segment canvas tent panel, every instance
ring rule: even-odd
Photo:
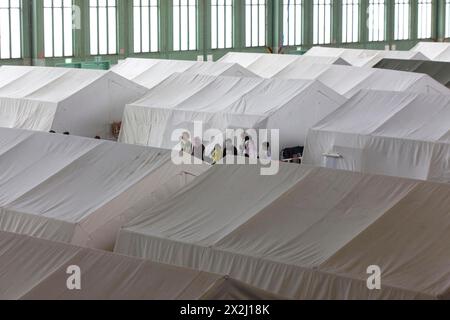
[[[113,68],[112,71],[149,89],[154,87],[166,80],[176,73],[183,73],[185,72],[195,74],[217,76],[221,75],[225,76],[248,77],[257,77],[256,75],[238,64],[232,63],[186,61],[178,60],[169,60],[145,59],[127,58],[126,60]]]
[[[320,83],[302,80],[274,80],[254,78],[219,77],[185,74],[177,74],[151,90],[147,96],[133,104],[126,107],[120,141],[128,143],[140,144],[172,149],[178,141],[172,136],[176,130],[186,130],[193,133],[195,123],[201,122],[204,130],[213,129],[221,130],[230,129],[280,129],[282,147],[303,144],[308,129],[321,119],[344,103],[345,99]],[[175,97],[169,93],[176,89],[179,94]]]
[[[416,61],[408,60],[388,59],[384,59],[375,66],[375,68],[394,70],[411,72],[427,74],[434,79],[448,88],[450,88],[450,62],[425,61],[419,60]]]
[[[301,79],[318,80],[339,93],[349,98],[356,94],[361,90],[367,89],[374,90],[383,90],[403,92],[414,92],[431,93],[450,94],[450,91],[438,82],[426,75],[419,74],[408,72],[401,72],[388,70],[332,65],[318,65],[295,64],[290,67],[284,69],[274,76],[274,78],[287,79]]]
[[[410,50],[414,52],[419,52],[423,54],[431,60],[439,60],[439,57],[446,54],[446,52],[450,51],[450,45],[449,43],[439,42],[440,43],[432,42],[419,42],[415,47]]]
[[[226,299],[280,299],[280,297],[250,286],[230,278],[198,271],[153,263],[133,258],[95,250],[85,249],[65,244],[8,233],[0,231],[0,264],[2,271],[0,278],[0,299],[9,300],[88,300],[96,299],[101,300],[134,299],[139,300],[190,299],[210,299],[215,300]],[[82,271],[82,290],[68,290],[67,285],[67,268],[74,265],[79,266]]]
[[[359,171],[369,173],[392,175],[420,179],[430,179],[442,182],[449,182],[449,156],[450,148],[448,144],[449,128],[448,130],[450,100],[448,96],[369,91],[362,91],[341,108],[327,117],[309,131],[304,159],[305,163],[339,169]]]
[[[100,136],[104,138],[113,138],[111,132],[111,123],[121,121],[125,104],[142,97],[148,90],[110,72],[94,70],[82,70],[58,68],[34,67],[1,67],[0,72],[0,127],[15,128],[47,132],[53,130],[60,132],[69,132],[76,135],[91,137]]]
[[[5,133],[0,145],[0,163],[4,170],[0,176],[1,185],[0,210],[0,229],[49,239],[95,247],[110,248],[114,240],[116,231],[125,220],[133,218],[130,210],[133,206],[145,204],[151,207],[152,200],[165,199],[161,194],[155,199],[152,194],[162,188],[175,191],[185,184],[183,180],[173,180],[186,172],[195,176],[208,168],[202,165],[184,166],[174,165],[170,160],[170,152],[166,151],[62,135],[42,133],[30,133],[12,129],[0,129],[0,132]]]
[[[447,270],[448,259],[444,257],[435,258],[438,253],[447,251],[447,242],[442,242],[440,236],[448,233],[448,226],[444,221],[448,213],[450,186],[442,184],[301,166],[282,165],[282,175],[288,174],[292,181],[278,190],[274,196],[266,200],[265,194],[282,181],[279,176],[261,177],[256,169],[250,174],[248,166],[216,166],[192,185],[159,207],[145,212],[132,223],[121,230],[116,247],[116,251],[174,265],[194,267],[200,270],[225,274],[267,291],[298,299],[439,299],[445,297],[450,279]],[[382,290],[369,290],[366,285],[367,268],[371,265],[378,265],[390,275],[383,279]],[[228,201],[210,185],[223,181],[221,190],[233,189],[228,194],[251,190],[257,185],[260,197],[234,197],[232,202]],[[222,235],[215,237],[201,235],[212,229],[217,229]],[[419,229],[425,231],[418,239],[416,235]],[[266,184],[271,178],[275,184]],[[243,220],[242,214],[250,214]],[[381,236],[381,244],[375,241]],[[433,220],[428,218],[432,211]],[[200,208],[194,212],[191,207]],[[422,273],[429,266],[431,270]]]

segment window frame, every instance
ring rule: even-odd
[[[333,0],[313,0],[313,14],[312,12],[313,19],[313,44],[318,45],[331,44],[333,40],[333,9],[335,4]],[[327,15],[329,15],[329,25],[323,28],[323,32],[321,35],[320,28],[320,24],[324,25],[327,19]],[[323,7],[323,15],[321,15],[320,7]]]
[[[172,38],[173,45],[172,50],[176,52],[195,51],[199,49],[199,0],[186,0],[186,5],[182,4],[182,0],[173,0],[172,5],[172,23],[173,27]],[[182,25],[182,9],[185,5],[187,7],[186,12],[187,27],[186,34],[183,34]],[[192,7],[195,7],[195,30],[192,34],[191,27],[191,12]],[[175,17],[175,11],[178,7],[178,24],[176,24]],[[178,37],[175,36],[175,31],[176,27],[178,30]],[[193,40],[190,36],[194,34],[195,38]],[[194,1],[195,3],[193,6],[190,1]],[[183,43],[183,36],[185,39],[185,43]],[[176,38],[178,38],[178,45],[176,42]],[[175,4],[176,1],[179,4]]]
[[[161,19],[160,14],[160,0],[148,0],[148,5],[143,4],[143,0],[133,0],[131,6],[132,4],[132,16],[133,22],[132,26],[133,32],[133,53],[137,54],[148,53],[155,53],[160,52],[160,33],[161,27],[160,23]],[[143,22],[143,14],[146,9],[148,12],[148,23],[149,21],[148,29],[145,28],[145,24]],[[143,40],[147,32],[149,41],[148,46],[148,50],[144,49]],[[152,24],[154,16],[154,10],[156,10],[156,16],[157,20],[156,25],[156,31],[152,29]],[[137,9],[139,12],[139,32],[137,35],[136,15]],[[136,43],[137,38],[139,41],[139,48],[137,48]],[[154,43],[155,41],[154,36],[156,32],[156,46]],[[140,3],[136,6],[136,1]]]
[[[119,34],[118,30],[119,26],[118,15],[118,0],[105,0],[106,6],[100,6],[100,0],[89,0],[88,4],[89,16],[89,38],[90,48],[89,53],[91,56],[112,55],[117,55],[119,52],[118,48],[119,44]],[[100,24],[100,9],[105,7],[106,15],[106,29],[107,31],[105,35],[106,39],[106,53],[102,53],[101,49]],[[109,11],[110,7],[115,9],[115,13],[114,17],[115,21],[115,35],[116,36],[112,37],[109,32],[110,30]],[[93,23],[92,14],[93,8],[96,12],[96,16],[95,20],[96,24],[96,50],[94,53],[92,43],[93,43],[92,34],[93,32],[92,27]],[[115,43],[115,47],[113,51],[109,50],[111,49],[110,42],[111,38],[114,38]],[[114,1],[114,5],[112,7],[109,3],[109,1]],[[92,6],[92,1],[96,2],[96,6]]]
[[[360,22],[361,4],[361,0],[342,0],[342,43],[355,43],[360,41]],[[357,11],[355,14],[355,6]],[[349,25],[349,20],[352,22]],[[356,25],[355,22],[355,17],[356,19]]]
[[[304,13],[304,0],[283,0],[282,7],[283,5],[283,46],[299,46],[303,45],[304,39],[303,41],[304,19],[303,15]],[[292,21],[291,16],[292,12],[294,16]],[[300,19],[297,17],[300,16]]]
[[[72,15],[73,13],[73,7],[74,5],[73,0],[66,0],[70,1],[70,7],[66,5],[66,1],[64,0],[60,0],[62,6],[56,6],[55,3],[56,0],[44,0],[43,4],[43,8],[44,32],[44,54],[45,58],[57,58],[74,57],[74,32]],[[61,10],[61,48],[58,48],[55,44],[55,10]],[[48,8],[51,12],[51,31],[46,30],[47,26],[46,21],[46,12]],[[67,47],[66,36],[67,38],[66,29],[69,25],[71,28],[71,36],[70,47]],[[51,32],[51,46],[48,48],[47,43],[46,36],[48,36],[48,32]],[[64,11],[70,9],[71,14],[71,18],[68,22],[65,16],[66,12]],[[62,54],[59,54],[54,51],[61,49]],[[46,6],[47,1],[51,1],[51,6]]]
[[[394,41],[411,40],[411,26],[412,4],[411,0],[395,0],[394,5]],[[403,21],[407,21],[403,23],[404,28],[406,24],[408,25],[406,29],[406,35],[404,29],[400,29],[400,11],[402,13]],[[408,14],[406,16],[407,20],[405,18],[404,6],[408,6],[407,7]],[[399,10],[402,8],[404,9],[401,11]]]
[[[234,46],[233,40],[234,38],[234,4],[235,6],[234,0],[222,0],[223,4],[219,3],[220,0],[210,0],[211,20],[211,49],[215,50],[220,49],[232,49]],[[229,13],[231,13],[231,22],[229,19]],[[220,30],[222,29],[222,36]],[[213,20],[215,15],[215,21]],[[222,20],[223,24],[220,23]]]
[[[369,0],[368,7],[368,19],[367,23],[368,31],[368,42],[381,42],[386,41],[387,37],[386,30],[387,30],[386,26],[387,22],[387,2],[392,0]],[[383,14],[378,16],[378,21],[376,21],[375,11],[379,14],[381,12]],[[379,27],[382,26],[382,29]]]
[[[251,48],[266,47],[268,42],[267,40],[268,32],[268,5],[267,0],[245,0],[245,41],[245,48]],[[255,26],[253,22],[255,9],[256,7],[257,23],[257,30],[255,33]],[[264,22],[261,21],[261,16],[265,17],[264,18]],[[263,31],[261,29],[262,23],[264,23]],[[256,32],[256,40],[254,40],[255,36]]]
[[[417,17],[417,35],[418,39],[431,39],[433,35],[433,0],[418,0],[417,3],[418,12]]]

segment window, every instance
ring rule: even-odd
[[[196,50],[197,48],[197,0],[173,0],[173,51],[179,51]]]
[[[146,53],[159,51],[159,13],[158,0],[133,0],[133,12],[134,34],[134,53]]]
[[[72,0],[44,0],[44,45],[45,57],[64,57],[73,55],[73,35],[72,4]]]
[[[246,0],[246,47],[261,47],[266,45],[266,0]]]
[[[369,41],[384,41],[386,38],[385,28],[386,18],[386,0],[370,0],[369,5],[368,13],[369,19],[368,18]]]
[[[302,14],[302,0],[284,0],[283,7],[283,17],[284,21],[283,32],[283,44],[286,46],[293,46],[302,44],[302,21],[303,23]]]
[[[0,0],[0,59],[21,58],[22,55],[21,50],[21,7],[20,0]]]
[[[410,0],[395,0],[395,40],[406,40],[410,38]]]
[[[117,13],[116,0],[90,0],[90,49],[91,55],[117,54]]]
[[[211,0],[211,43],[212,49],[233,48],[233,0]]]
[[[342,0],[343,12],[343,17],[342,15],[343,22],[343,26],[342,41],[345,43],[358,42],[359,40],[359,0]]]
[[[447,0],[446,3],[446,18],[445,22],[446,26],[446,37],[449,38],[450,38],[450,0]]]
[[[314,24],[313,30],[314,38],[314,44],[326,44],[331,43],[332,18],[332,0],[314,0],[314,10],[313,14]]]
[[[432,0],[419,0],[418,3],[418,38],[421,39],[427,39],[432,37]]]

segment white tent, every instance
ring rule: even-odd
[[[223,63],[238,63],[252,72],[261,77],[270,78],[282,70],[294,64],[311,64],[316,63],[327,64],[348,65],[348,63],[341,58],[329,57],[314,57],[295,55],[269,54],[253,53],[242,53],[230,52],[221,59],[219,61]]]
[[[388,58],[410,60],[429,60],[426,56],[419,52],[407,51],[385,51],[379,50],[357,49],[338,48],[326,47],[312,47],[304,56],[328,57],[341,58],[354,66],[365,67],[372,67],[374,66],[383,59]]]
[[[370,175],[351,172],[284,164],[276,176],[260,176],[258,166],[232,165],[216,166],[194,181],[191,185],[163,204],[146,212],[120,231],[115,251],[159,262],[227,275],[261,289],[295,299],[429,299],[450,298],[450,275],[448,271],[450,260],[450,227],[448,221],[450,202],[450,185],[391,177]],[[381,290],[369,290],[367,284],[369,266],[378,266],[381,270]]]
[[[190,73],[217,76],[221,75],[225,76],[248,77],[258,77],[243,67],[235,63],[222,63],[204,62],[175,60],[147,59],[127,58],[126,60],[112,68],[112,71],[147,88],[152,88],[176,73],[181,73],[186,72]]]
[[[273,78],[288,79],[299,79],[318,80],[339,93],[349,98],[364,89],[377,90],[384,90],[404,92],[436,93],[443,94],[450,94],[450,90],[440,83],[429,76],[424,74],[380,69],[347,66],[316,64],[293,64],[277,73]]]
[[[263,79],[258,78],[217,77],[189,74],[176,74],[153,89],[142,99],[132,104],[126,106],[120,138],[120,142],[172,149],[179,141],[172,141],[172,136],[175,130],[187,130],[194,136],[194,123],[200,121],[203,125],[203,130],[215,129],[224,131],[226,129],[280,129],[280,141],[281,147],[303,145],[308,129],[344,103],[345,99],[321,83],[316,81]]]
[[[420,42],[410,51],[415,52],[420,52],[431,60],[438,61],[450,62],[450,43],[442,42]]]
[[[0,300],[151,300],[181,300],[204,299],[213,300],[234,299],[238,300],[247,299],[278,299],[281,298],[227,277],[189,269],[164,265],[102,251],[94,250],[0,231]],[[81,290],[69,290],[66,285],[68,276],[67,271],[69,267],[75,265],[81,269]]]
[[[111,249],[119,226],[134,214],[132,208],[144,204],[148,206],[164,198],[198,174],[206,169],[204,165],[181,166],[174,165],[170,159],[170,153],[166,151],[78,137],[13,129],[0,129],[0,218],[0,230],[23,234],[85,246],[107,249]]]
[[[121,121],[125,104],[140,98],[146,93],[147,89],[111,72],[96,70],[86,70],[61,68],[2,66],[0,70],[0,127],[15,128],[43,131],[69,132],[75,135],[90,137],[100,136],[104,138],[111,138],[111,123]]]
[[[425,95],[421,94],[368,91],[361,92],[310,130],[308,136],[304,159],[304,163],[319,166],[325,166],[341,169],[437,181],[450,183],[450,97],[442,95]]]

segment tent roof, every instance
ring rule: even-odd
[[[0,98],[25,98],[30,100],[34,100],[57,103],[66,99],[109,73],[107,71],[93,70],[86,70],[63,68],[37,67],[15,66],[2,66],[0,69]]]
[[[339,93],[348,97],[351,97],[359,91],[363,89],[399,91],[408,91],[428,93],[437,93],[450,94],[448,89],[427,75],[408,72],[403,72],[387,70],[347,66],[318,64],[303,64],[299,63],[288,67],[282,70],[274,76],[274,78],[289,79],[305,79],[318,80]]]
[[[441,253],[449,250],[450,232],[447,219],[450,202],[450,186],[412,180],[301,166],[281,164],[279,175],[261,177],[258,166],[238,165],[216,166],[199,178],[188,188],[157,208],[147,211],[120,232],[116,251],[172,264],[195,267],[201,270],[226,274],[268,291],[293,298],[316,299],[353,299],[384,298],[388,299],[439,298],[448,296],[450,281],[448,270],[449,256]],[[382,271],[382,290],[369,291],[366,286],[367,268],[372,265],[379,265]]]
[[[184,72],[207,75],[223,75],[249,77],[256,77],[256,75],[243,67],[235,63],[221,63],[205,62],[174,60],[128,58],[127,59],[113,68],[112,71],[117,73],[122,76],[148,88],[151,88],[165,80],[175,73],[182,73]]]
[[[387,51],[377,50],[355,49],[324,47],[314,47],[305,54],[307,56],[315,56],[340,57],[352,65],[362,67],[372,67],[384,58],[392,58],[413,60],[411,59],[427,60],[427,57],[418,52],[406,51]]]
[[[450,62],[450,43],[442,42],[419,42],[411,51],[415,52],[419,52],[421,53],[431,60],[438,61]]]
[[[195,176],[207,169],[204,165],[178,166],[172,163],[170,151],[78,137],[11,129],[0,128],[0,213],[0,230],[20,233],[52,240],[77,244],[99,248],[110,248],[120,223],[134,215],[129,209],[143,204],[150,206],[186,184],[184,173]],[[163,191],[169,194],[159,194]]]
[[[227,62],[238,63],[259,76],[266,78],[270,78],[281,70],[289,67],[294,64],[309,64],[314,63],[331,64],[348,65],[348,63],[342,59],[331,57],[312,57],[296,55],[271,54],[251,53],[242,53],[230,52],[218,61],[223,62]]]
[[[439,82],[449,88],[450,88],[450,62],[429,61],[417,60],[386,59],[382,59],[378,64],[374,66],[376,68],[392,70],[420,73],[426,74]]]
[[[425,141],[442,142],[450,142],[450,129],[448,125],[450,121],[450,96],[412,93],[399,93],[383,91],[373,91],[363,90],[351,99],[340,108],[328,116],[315,126],[313,130],[319,130],[357,134],[382,136]]]
[[[281,108],[295,97],[310,89],[312,85],[320,85],[323,91],[327,91],[342,99],[330,89],[317,82],[308,80],[285,80],[256,78],[220,77],[191,74],[176,74],[150,91],[148,95],[132,104],[136,106],[167,109],[190,110],[202,112],[215,112],[260,115],[268,115]],[[177,95],[167,94],[176,90]]]
[[[171,299],[277,299],[278,297],[230,278],[209,273],[154,263],[130,257],[43,240],[4,232],[0,232],[0,264],[2,271],[0,278],[0,299],[18,299],[29,300],[56,299],[60,300],[77,299],[98,299],[102,300],[115,299],[161,300]],[[77,265],[82,270],[82,290],[69,291],[65,286],[67,278],[67,267]]]

